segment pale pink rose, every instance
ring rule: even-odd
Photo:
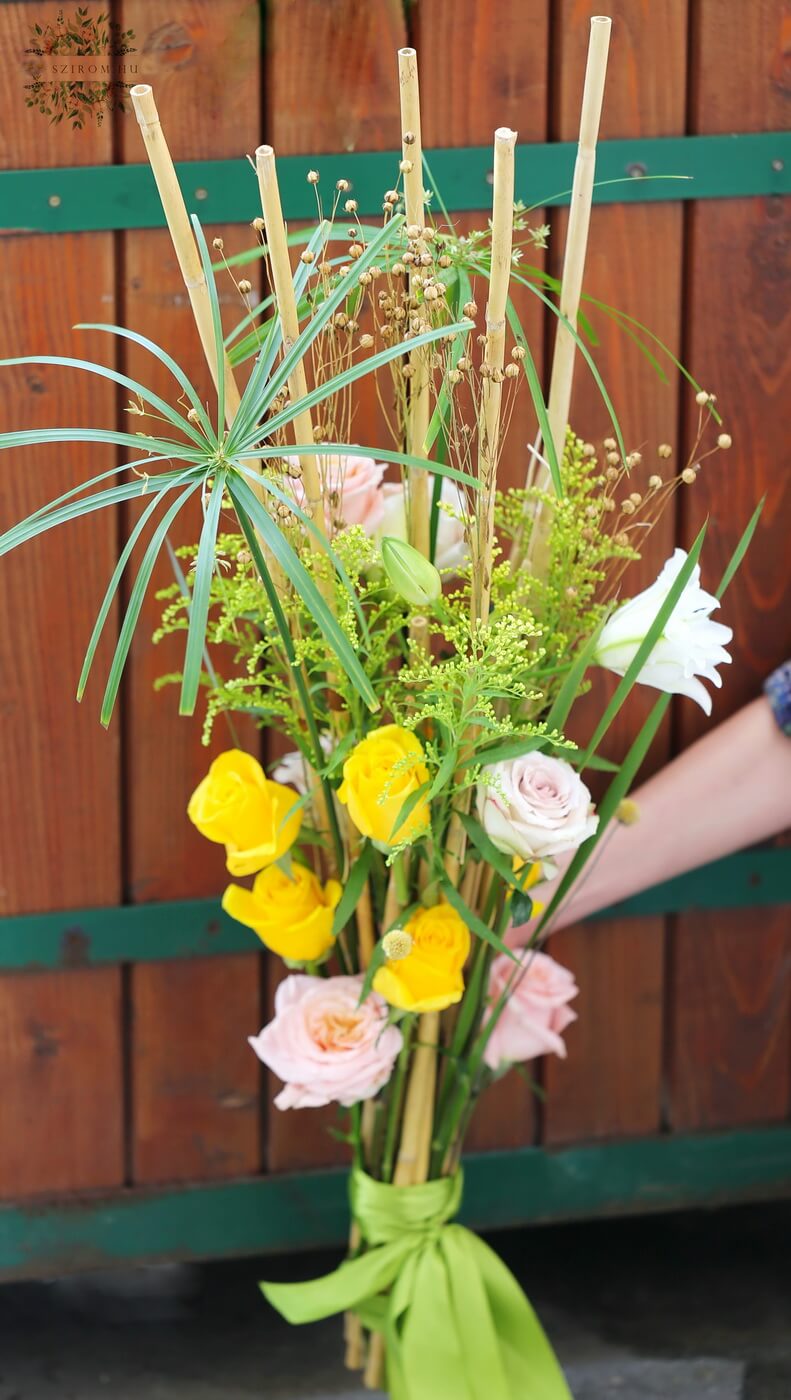
[[[484,1055],[487,1064],[494,1072],[508,1064],[522,1062],[551,1052],[565,1059],[567,1051],[561,1034],[577,1017],[567,1004],[579,993],[573,974],[546,954],[525,950],[521,957],[526,971],[517,974],[517,981],[487,1043]],[[489,985],[490,1004],[496,1003],[514,973],[516,965],[510,957],[501,954],[492,963]]]
[[[403,1042],[398,1027],[387,1025],[388,1007],[383,998],[371,991],[360,1006],[361,976],[336,976],[327,979],[296,974],[286,977],[277,988],[274,1019],[256,1036],[247,1039],[258,1057],[286,1085],[273,1101],[279,1109],[318,1107],[337,1101],[346,1107],[375,1096],[388,1079]]]
[[[333,508],[327,499],[327,520],[341,520],[345,526],[360,525],[367,535],[373,537],[381,526],[385,512],[382,490],[382,481],[387,468],[370,457],[360,457],[344,454],[318,458],[325,494],[334,493],[339,495],[339,504]],[[293,488],[298,504],[304,509],[304,489],[301,481],[293,481]]]
[[[544,860],[576,848],[597,830],[598,818],[594,813],[590,792],[577,773],[567,762],[535,752],[486,766],[482,771],[488,781],[478,784],[477,807],[479,818],[492,842],[503,852],[529,861]]]

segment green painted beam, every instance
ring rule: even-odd
[[[0,1207],[0,1279],[43,1276],[94,1268],[181,1259],[214,1258],[342,1245],[347,1235],[346,1172],[337,1170],[268,1176],[225,1183],[156,1190],[126,1190],[110,1197],[85,1197]],[[791,1193],[791,1127],[782,1127],[694,1136],[673,1136],[574,1148],[555,1152],[532,1148],[473,1155],[467,1159],[463,1220],[479,1229],[488,1229],[631,1212],[659,1211],[750,1199],[781,1197]]]
[[[259,946],[251,932],[222,913],[218,899],[202,899],[17,916],[0,920],[0,972],[84,967],[125,962],[139,962],[254,951]],[[690,909],[755,908],[791,903],[791,847],[748,850],[686,874],[600,914],[597,918],[672,913]]]
[[[598,149],[596,201],[602,203],[779,195],[791,193],[791,132],[778,132],[727,135],[625,139],[601,142]],[[148,164],[23,170],[0,172],[0,229],[58,232],[159,227],[165,221]],[[325,203],[331,204],[335,181],[342,176],[350,180],[362,213],[372,214],[381,208],[382,193],[394,183],[399,152],[358,153],[281,157],[278,163],[284,208],[288,218],[312,220],[316,212],[314,189],[304,179],[309,165],[319,170]],[[246,158],[228,160],[184,162],[176,166],[189,209],[207,223],[248,223],[260,213],[255,177]],[[431,173],[447,207],[456,212],[489,208],[491,200],[491,149],[487,147],[441,148],[430,153]],[[518,148],[516,194],[528,206],[568,203],[576,148],[573,143],[525,144]]]

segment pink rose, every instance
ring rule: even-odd
[[[382,997],[371,992],[360,1006],[359,1000],[363,979],[359,976],[337,976],[326,979],[297,974],[286,977],[277,988],[274,1019],[256,1036],[247,1038],[256,1054],[286,1085],[273,1102],[280,1109],[324,1106],[334,1100],[346,1106],[373,1097],[388,1080],[403,1041],[399,1028],[387,1025],[388,1006]]]
[[[384,518],[384,500],[382,492],[382,480],[386,471],[386,464],[377,463],[372,457],[360,457],[343,454],[336,454],[319,460],[327,503],[328,522],[341,523],[346,526],[360,525],[368,536],[374,537]],[[294,481],[294,493],[299,505],[304,508],[304,490],[301,481]],[[329,493],[338,493],[338,505],[330,505]]]
[[[552,1052],[565,1059],[567,1051],[561,1034],[577,1017],[567,1004],[579,993],[573,974],[546,954],[525,950],[521,957],[526,970],[520,975],[487,1043],[484,1059],[494,1072],[508,1064],[526,1061]],[[505,955],[499,955],[491,966],[489,986],[490,1004],[496,1003],[515,970],[514,960]]]

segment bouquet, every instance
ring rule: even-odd
[[[131,93],[217,394],[208,405],[164,348],[120,326],[93,327],[144,345],[173,375],[170,399],[101,364],[43,356],[40,361],[108,377],[129,392],[130,432],[85,427],[2,434],[0,447],[22,450],[32,442],[103,441],[133,457],[65,494],[1,537],[2,552],[78,516],[138,498],[141,506],[100,607],[77,691],[82,696],[107,615],[134,550],[145,540],[105,688],[100,718],[108,724],[144,596],[179,511],[196,496],[204,521],[196,546],[171,553],[176,581],[163,595],[162,633],[185,633],[179,711],[190,716],[205,696],[207,730],[242,713],[291,744],[270,774],[235,742],[215,759],[189,802],[189,817],[208,840],[223,845],[231,878],[222,906],[286,963],[272,1019],[249,1044],[284,1085],[274,1102],[285,1112],[339,1104],[352,1152],[349,1258],[331,1275],[307,1283],[262,1286],[267,1297],[293,1323],[345,1312],[348,1363],[399,1400],[552,1400],[569,1394],[549,1344],[520,1287],[490,1248],[455,1220],[463,1195],[463,1139],[479,1096],[514,1064],[562,1053],[576,988],[572,975],[542,950],[556,908],[613,821],[674,692],[711,707],[704,680],[717,684],[731,631],[711,617],[751,538],[757,512],[714,596],[700,586],[701,531],[688,553],[678,549],[650,588],[629,598],[629,571],[647,534],[676,491],[693,484],[705,456],[731,446],[712,396],[694,382],[700,427],[690,460],[677,471],[664,444],[652,464],[626,448],[614,409],[612,435],[598,447],[575,436],[567,421],[576,351],[597,371],[577,323],[610,21],[594,19],[560,305],[551,300],[552,283],[522,257],[543,235],[514,200],[514,131],[495,131],[491,224],[462,238],[436,192],[426,198],[415,51],[399,53],[403,154],[375,224],[364,223],[348,181],[339,178],[326,208],[315,171],[316,227],[287,235],[271,147],[255,152],[262,208],[251,253],[230,260],[187,214],[149,87]],[[557,313],[557,339],[547,401],[511,296],[512,284],[528,287]],[[662,693],[621,765],[601,759],[600,744],[636,682]],[[569,715],[597,666],[620,677],[584,748],[566,737]],[[356,442],[355,421],[363,386],[374,386],[383,428],[375,447]],[[529,394],[539,430],[532,450],[508,439],[517,394]],[[216,274],[232,278],[245,318],[225,340]],[[238,268],[263,257],[272,292],[259,303]],[[525,458],[524,486],[498,490],[503,453]],[[566,870],[545,908],[541,887],[562,859]],[[599,769],[610,783],[596,807],[587,783]],[[528,926],[520,948],[506,938],[511,925]]]

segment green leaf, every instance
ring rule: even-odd
[[[525,351],[524,367],[532,400],[540,428],[548,466],[556,496],[561,499],[564,494],[560,466],[564,444],[555,444],[550,428],[547,407],[544,398],[539,374],[531,352],[528,339],[522,327],[512,299],[508,297],[506,305],[507,316],[516,339]]]
[[[101,722],[106,728],[110,723],[123,671],[150,578],[165,537],[175,518],[188,499],[198,488],[199,483],[191,482],[168,509],[157,527],[147,548],[131,593],[112,662],[102,705]]]
[[[298,591],[347,676],[369,708],[374,711],[380,707],[370,682],[360,664],[354,649],[330,611],[317,586],[285,537],[241,477],[236,476],[227,484],[234,503],[238,501],[250,518],[265,544]]]
[[[575,701],[578,697],[588,667],[594,664],[594,658],[600,635],[606,619],[606,614],[577,654],[563,681],[546,720],[548,730],[562,731]]]
[[[517,926],[527,923],[532,916],[533,908],[533,899],[527,891],[521,890],[515,890],[512,896],[510,904],[510,918],[512,923]]]
[[[222,438],[225,424],[225,356],[221,314],[216,284],[203,230],[197,215],[191,214],[191,220],[201,259],[210,304],[214,337],[214,347],[217,387],[217,437]]]
[[[206,453],[179,441],[153,436],[147,433],[132,434],[114,430],[69,427],[65,428],[22,430],[0,433],[0,450],[57,443],[82,443],[109,444],[133,448],[137,451],[150,450],[152,455],[159,453],[170,459],[198,462],[205,460]]]
[[[135,394],[165,417],[176,429],[181,431],[190,438],[201,450],[205,450],[205,443],[196,427],[174,409],[166,400],[128,376],[108,367],[93,362],[71,357],[43,355],[10,358],[0,361],[0,367],[29,364],[57,366],[80,370],[98,376],[127,389],[130,393]]]
[[[411,466],[451,479],[474,491],[482,489],[477,479],[465,472],[426,458],[403,452],[378,447],[374,448],[352,444],[329,442],[321,444],[297,444],[288,449],[289,455],[325,457],[332,454],[344,454],[351,457],[369,457],[374,454],[378,460],[405,466]],[[245,461],[281,459],[284,455],[284,448],[272,446],[251,450],[246,448],[243,453]]]
[[[414,791],[407,796],[400,808],[390,832],[388,840],[389,844],[398,844],[398,834],[406,824],[411,814],[428,792],[430,785],[426,780]]]
[[[518,961],[515,954],[495,932],[487,926],[478,915],[471,910],[447,876],[443,875],[440,882],[445,897],[460,916],[470,931],[489,944],[500,954],[504,954],[514,961]]]
[[[715,595],[720,600],[735,575],[749,546],[766,502],[766,494],[764,494],[753,513],[727,566]]]
[[[478,764],[490,764],[509,759],[515,758],[546,747],[550,740],[546,734],[533,734],[518,736],[500,741],[490,747],[480,749],[468,757],[461,760],[459,766],[463,768]]]
[[[118,336],[144,348],[162,363],[175,378],[198,415],[208,439],[214,448],[217,444],[217,437],[199,395],[186,374],[168,352],[145,336],[137,332],[113,324],[97,323],[77,323],[74,329],[100,331]]]
[[[699,558],[707,527],[705,522],[693,544],[686,559],[657,612],[643,640],[609,702],[580,761],[580,770],[584,769],[590,756],[595,752],[636,682],[640,672],[648,660],[690,578]]]
[[[195,709],[200,681],[209,610],[211,581],[215,565],[215,548],[226,475],[218,471],[215,477],[204,519],[199,544],[192,595],[179,710],[180,715],[192,715]]]
[[[53,528],[68,521],[142,495],[141,484],[136,481],[111,488],[42,515],[38,513],[15,526],[0,538],[0,557],[31,538],[35,538]],[[156,489],[171,490],[182,478],[182,473],[174,472],[169,474],[162,474],[156,478]]]
[[[368,877],[374,854],[374,850],[370,842],[366,841],[356,859],[352,862],[341,898],[335,910],[332,926],[332,937],[336,939],[346,926],[354,913]]]

